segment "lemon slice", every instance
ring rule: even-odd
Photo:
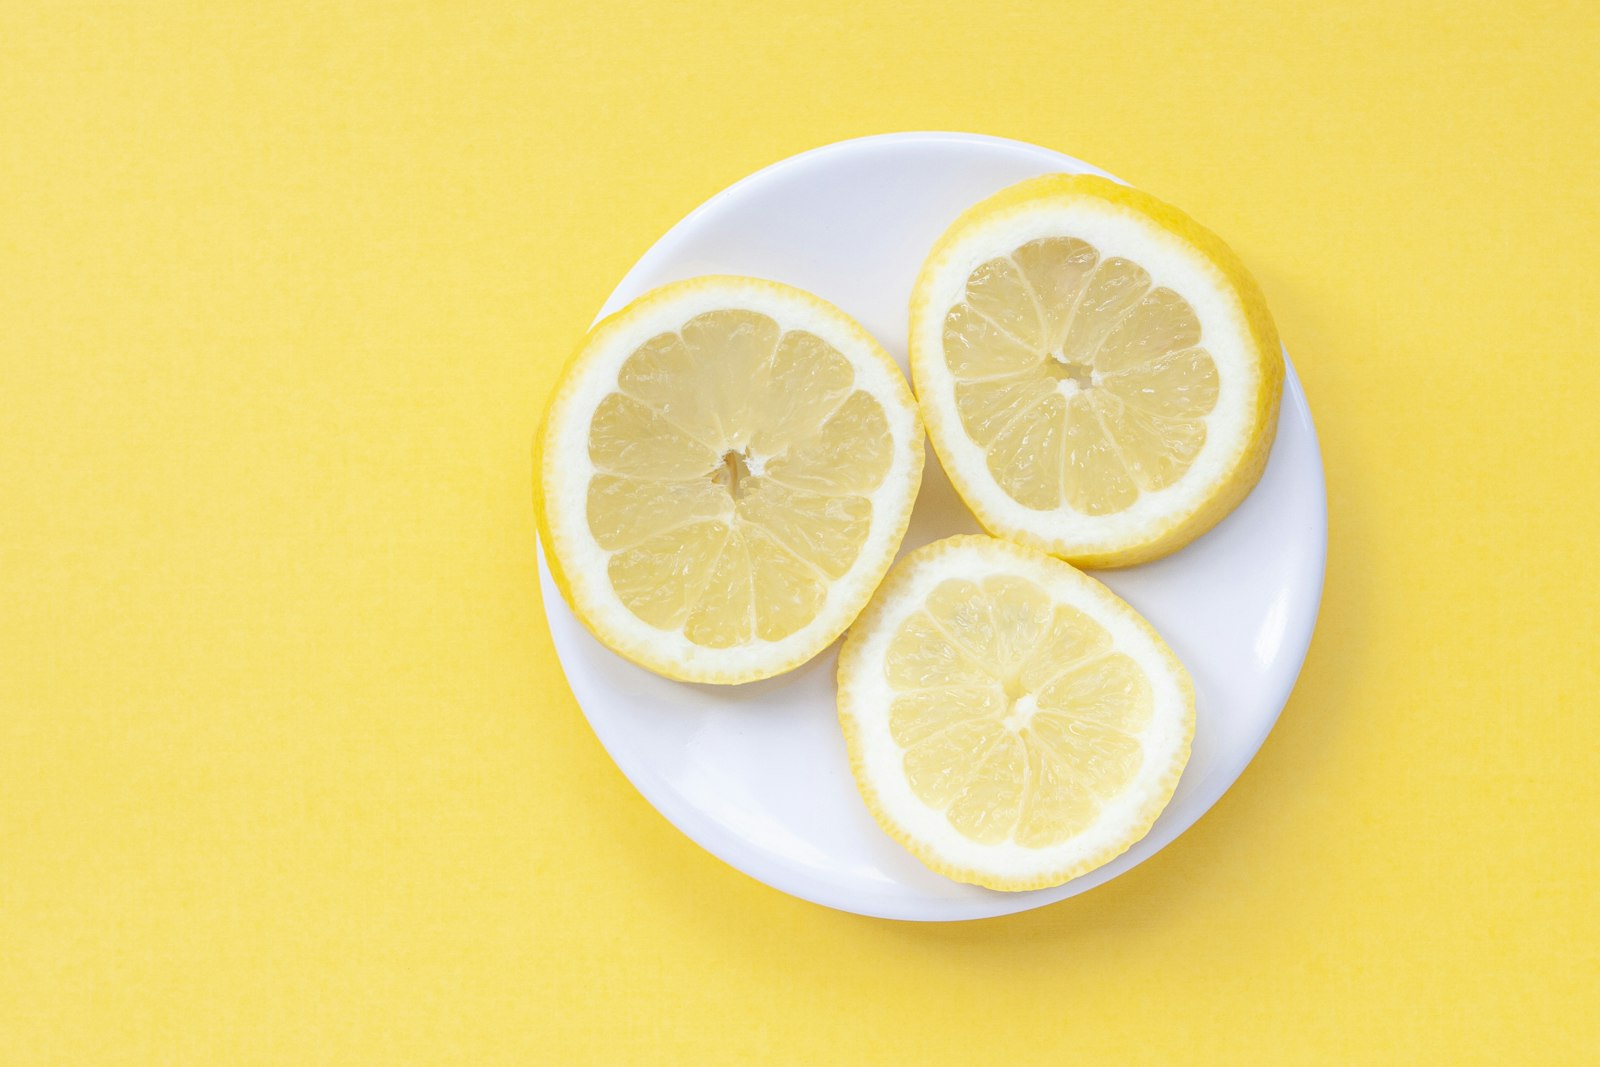
[[[910,366],[930,438],[957,490],[988,531],[1088,566],[1120,566],[1165,556],[1209,529],[1241,501],[1261,476],[1274,435],[1284,367],[1276,331],[1257,286],[1225,244],[1179,211],[1143,193],[1089,175],[1053,175],[1025,181],[981,202],[959,218],[937,243],[917,279],[911,307]]]
[[[1003,890],[1027,890],[1060,884],[1110,861],[1144,836],[1171,796],[1188,757],[1194,724],[1193,688],[1184,667],[1144,619],[1097,581],[1044,553],[987,537],[957,536],[917,549],[897,564],[847,637],[839,659],[839,712],[857,785],[879,825],[932,869],[953,879]]]
[[[809,659],[837,638],[870,597],[899,547],[920,481],[924,453],[920,421],[906,381],[884,350],[846,314],[811,294],[772,282],[736,277],[702,277],[656,289],[594,327],[567,368],[550,402],[538,443],[538,519],[553,575],[576,615],[603,643],[631,660],[675,679],[730,684],[776,675]]]

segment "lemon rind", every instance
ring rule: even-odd
[[[564,600],[587,629],[612,651],[647,669],[675,680],[723,685],[740,684],[782,674],[805,663],[831,645],[852,623],[890,566],[908,528],[924,465],[924,435],[920,414],[903,373],[875,338],[842,310],[809,292],[771,280],[729,275],[706,275],[664,285],[647,293],[596,324],[570,356],[551,395],[533,443],[535,523],[551,575]],[[879,513],[876,494],[872,533],[847,575],[830,585],[828,600],[816,620],[779,643],[756,640],[728,649],[695,648],[689,656],[661,651],[672,632],[659,630],[629,614],[630,621],[622,620],[615,606],[594,595],[595,582],[575,581],[567,568],[579,553],[573,539],[588,536],[586,522],[562,522],[552,517],[550,501],[567,487],[550,445],[573,417],[585,415],[574,406],[589,376],[622,336],[692,295],[709,291],[726,293],[729,307],[739,306],[740,295],[765,304],[788,303],[824,320],[831,333],[851,350],[845,354],[861,371],[860,356],[879,370],[873,395],[885,406],[896,448],[886,480],[897,479],[903,487],[901,493],[884,497],[893,506],[887,515]],[[729,667],[739,652],[762,644],[785,645],[793,651],[749,665]],[[602,614],[618,621],[618,627],[601,623]]]
[[[1195,722],[1194,683],[1179,659],[1146,619],[1102,584],[1058,558],[1034,549],[980,535],[958,535],[915,549],[894,566],[845,639],[838,661],[838,709],[852,773],[866,806],[880,827],[928,868],[953,880],[1003,891],[1024,891],[1060,885],[1106,864],[1143,839],[1170,801],[1191,752]],[[893,806],[881,793],[868,763],[862,728],[867,716],[887,716],[887,708],[864,705],[861,681],[868,671],[883,670],[882,662],[866,658],[866,638],[885,625],[885,617],[902,607],[900,599],[913,584],[920,570],[953,553],[980,553],[992,558],[1005,558],[1021,569],[1018,573],[1045,568],[1054,579],[1070,581],[1091,595],[1101,610],[1130,622],[1157,652],[1171,682],[1176,686],[1180,705],[1179,731],[1166,764],[1149,780],[1145,799],[1124,820],[1121,832],[1103,846],[1073,859],[1018,875],[956,861],[893,814]],[[1043,857],[1061,846],[1038,850]]]
[[[939,237],[918,275],[911,302],[909,348],[912,379],[930,441],[958,492],[986,530],[998,536],[1035,547],[1084,567],[1122,567],[1157,559],[1183,547],[1217,524],[1246,497],[1263,473],[1274,438],[1285,370],[1278,334],[1258,285],[1231,249],[1220,238],[1177,209],[1145,193],[1093,175],[1054,174],[1022,181],[969,208]],[[1249,392],[1248,420],[1231,455],[1226,456],[1209,490],[1139,534],[1124,538],[1065,536],[1059,531],[1074,518],[1070,508],[1038,513],[1034,522],[1014,521],[1017,509],[987,471],[969,472],[971,443],[954,414],[928,395],[930,379],[940,377],[930,365],[943,357],[938,329],[929,326],[930,314],[942,321],[945,308],[932,308],[934,282],[959,258],[963,246],[984,230],[1018,220],[1040,208],[1082,203],[1153,228],[1192,252],[1214,276],[1218,292],[1228,300],[1248,339],[1254,374],[1244,385]]]

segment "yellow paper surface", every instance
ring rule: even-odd
[[[1600,249],[1600,9],[1589,3],[736,4],[12,3],[0,5],[0,1064],[798,1063],[1582,1063],[1600,1059],[1599,487]],[[666,227],[725,184],[791,153],[857,134],[930,127],[1017,136],[1083,157],[1179,205],[1227,237],[1260,279],[1310,397],[1327,463],[1332,529],[1326,602],[1300,685],[1259,758],[1211,814],[1164,853],[1102,890],[1029,915],[944,928],[870,921],[792,900],[722,866],[652,812],[606,758],[566,690],[544,628],[532,552],[529,437],[558,368],[617,279]]]

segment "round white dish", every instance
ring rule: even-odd
[[[1303,662],[1320,602],[1326,552],[1326,502],[1320,455],[1305,395],[1289,366],[1276,442],[1261,483],[1231,516],[1181,552],[1150,564],[1096,575],[1150,619],[1192,672],[1197,692],[1197,726],[1191,759],[1170,804],[1145,838],[1116,860],[1062,886],[1023,893],[1002,893],[952,882],[929,871],[880,831],[860,799],[849,771],[834,701],[835,646],[788,676],[731,688],[671,682],[619,658],[593,639],[563,602],[540,552],[541,587],[552,639],[572,691],[605,749],[646,799],[681,831],[720,859],[774,888],[826,906],[870,916],[912,920],[961,920],[996,916],[1043,906],[1100,885],[1154,854],[1199,818],[1239,776],[1276,721]],[[710,273],[754,275],[805,288],[838,305],[877,337],[904,367],[909,294],[922,260],[944,228],[966,207],[1014,182],[1046,172],[1105,172],[1039,146],[972,134],[902,133],[839,142],[775,163],[713,196],[656,242],[612,292],[597,320],[664,282]],[[957,532],[980,532],[929,451],[921,492],[902,551]]]

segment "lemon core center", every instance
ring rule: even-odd
[[[733,500],[741,500],[751,475],[748,450],[737,451],[729,450],[723,455],[721,463],[715,468],[711,475],[711,481],[725,489]]]
[[[1058,382],[1071,382],[1079,389],[1085,389],[1100,384],[1099,376],[1090,365],[1071,360],[1060,354],[1056,354],[1044,362],[1043,367],[1045,374]]]

